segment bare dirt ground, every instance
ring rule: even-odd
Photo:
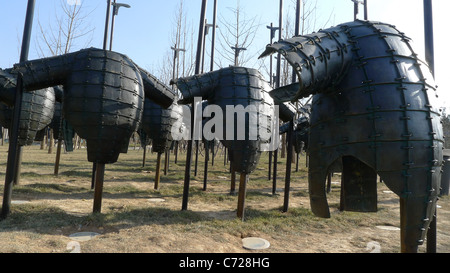
[[[236,217],[237,195],[229,195],[230,174],[219,153],[213,166],[209,166],[207,191],[203,191],[203,156],[199,160],[198,174],[191,179],[188,210],[181,211],[185,153],[180,153],[176,165],[172,154],[167,175],[161,174],[160,189],[154,191],[155,154],[147,153],[146,165],[142,167],[143,149],[129,150],[128,154],[121,154],[118,162],[106,166],[101,214],[92,214],[93,192],[90,186],[92,166],[87,160],[86,151],[82,149],[62,154],[58,175],[54,175],[55,152],[50,154],[36,146],[24,147],[19,186],[14,186],[12,210],[8,218],[0,222],[0,253],[65,253],[70,252],[95,253],[347,253],[362,253],[373,252],[396,253],[400,252],[399,209],[399,199],[382,183],[378,183],[378,213],[339,212],[340,175],[336,174],[332,180],[332,190],[328,198],[332,215],[329,219],[318,218],[310,212],[304,156],[300,156],[299,171],[293,165],[288,211],[283,213],[285,159],[280,159],[278,167],[277,194],[272,195],[272,181],[267,178],[267,154],[263,154],[257,170],[249,178],[245,217],[243,222]],[[450,252],[450,199],[444,195],[438,203],[438,214],[437,252]],[[243,247],[242,239],[247,237],[259,237],[270,241],[270,247],[262,250],[249,250]],[[0,147],[0,175],[4,178],[6,166],[7,145]],[[78,232],[94,232],[98,235],[87,241],[75,240],[69,236]],[[420,247],[420,252],[425,252],[425,245]]]

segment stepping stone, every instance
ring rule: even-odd
[[[147,201],[154,202],[165,202],[165,199],[161,198],[151,198],[146,200],[149,200]]]
[[[396,231],[400,230],[400,228],[393,226],[376,226],[377,228],[385,230]]]
[[[254,250],[266,249],[267,248],[270,246],[270,243],[266,240],[262,238],[254,237],[249,237],[242,239],[243,247],[247,249]]]
[[[90,240],[99,235],[100,235],[99,233],[91,232],[77,232],[79,233],[74,233],[68,236],[71,238],[71,239],[79,242],[86,241]]]
[[[30,201],[22,200],[13,200],[12,199],[11,204],[23,204],[30,203]]]

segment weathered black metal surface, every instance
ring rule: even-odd
[[[56,100],[55,104],[55,108],[54,115],[52,121],[49,126],[53,131],[53,139],[57,139],[61,138],[64,142],[64,148],[67,153],[73,151],[73,139],[75,135],[75,132],[73,128],[62,115],[62,104]]]
[[[45,88],[32,92],[24,93],[22,97],[22,102],[19,126],[19,132],[18,145],[31,145],[36,137],[36,133],[49,125],[53,117],[54,111],[55,98],[53,88]]]
[[[176,103],[172,104],[169,108],[165,109],[159,105],[146,98],[145,100],[144,111],[142,119],[142,128],[147,136],[152,142],[152,150],[158,153],[162,153],[166,151],[170,148],[171,144],[174,139],[180,139],[182,138],[178,135],[182,133],[172,129],[174,123],[182,118],[182,107]]]
[[[296,153],[300,153],[302,149],[303,150],[306,150],[308,145],[309,131],[309,125],[310,127],[309,119],[308,117],[302,116],[294,122],[294,129],[292,134],[293,146]],[[290,123],[284,123],[284,124],[280,126],[279,133],[280,135],[288,132],[289,124]]]
[[[435,84],[426,64],[419,59],[411,44],[411,40],[392,25],[377,22],[354,21],[311,35],[296,37],[268,46],[266,54],[279,50],[293,66],[300,67],[297,72],[301,81],[296,90],[291,86],[271,93],[281,101],[292,100],[315,93],[312,104],[309,144],[309,183],[312,212],[325,218],[330,216],[325,189],[326,176],[331,165],[345,156],[352,156],[376,171],[387,186],[402,199],[402,250],[414,252],[423,241],[433,215],[439,190],[442,157],[443,137],[439,111],[435,108],[436,104]],[[310,40],[313,35],[323,36],[318,39]],[[326,40],[331,43],[324,44]]]
[[[337,85],[346,74],[352,59],[352,53],[349,47],[348,37],[345,33],[345,29],[339,26],[332,28],[318,31],[317,33],[287,39],[267,46],[265,51],[261,54],[260,58],[267,56],[276,52],[280,52],[283,57],[295,68],[298,78],[298,82],[278,88],[276,92],[270,92],[276,103],[277,102],[294,101],[300,98],[305,97],[319,92],[323,92],[332,88]]]
[[[233,120],[227,119],[226,110],[227,106],[235,106],[239,105],[245,108],[249,105],[264,105],[268,111],[264,113],[259,113],[259,118],[264,118],[268,120],[267,124],[270,126],[271,117],[275,114],[273,113],[274,105],[273,100],[268,93],[271,89],[269,84],[257,70],[243,67],[230,67],[203,74],[185,78],[180,78],[174,81],[184,97],[179,103],[188,103],[193,101],[195,96],[209,101],[207,103],[217,105],[223,110],[223,136],[221,140],[225,146],[229,149],[229,156],[233,166],[234,170],[240,173],[251,173],[255,168],[259,160],[261,152],[260,148],[264,141],[260,140],[250,140],[249,134],[249,130],[259,130],[261,125],[258,123],[249,124],[249,115],[245,114],[245,124],[238,125],[237,115],[235,115]],[[234,137],[226,139],[226,129],[226,125],[234,124]],[[238,140],[237,135],[238,126],[246,126],[246,130],[245,135],[243,140]],[[272,132],[272,127],[265,127],[266,132]],[[254,114],[258,114],[253,109],[247,108]]]
[[[131,135],[138,127],[141,119],[144,103],[144,95],[165,107],[171,106],[174,96],[170,89],[161,84],[142,69],[138,68],[127,56],[114,52],[94,48],[90,48],[55,57],[29,61],[15,65],[13,71],[23,74],[25,90],[33,90],[58,85],[64,85],[64,115],[68,122],[72,125],[79,136],[87,140],[88,160],[92,162],[105,163],[113,163],[117,161],[120,152],[126,151],[127,144]]]
[[[15,93],[16,91],[17,78],[16,76],[11,74],[11,69],[6,69],[4,70],[0,69],[0,101],[4,103],[9,106],[13,106],[14,104]]]
[[[18,144],[21,146],[32,144],[36,137],[36,133],[42,130],[51,123],[54,112],[55,96],[53,88],[44,88],[33,92],[23,93],[22,100],[21,111],[19,125]],[[14,95],[16,91],[16,79],[14,75],[10,74],[11,70],[0,70],[0,94],[0,98],[3,103],[2,108],[2,126],[6,128],[11,128],[12,116],[12,111],[14,103]]]

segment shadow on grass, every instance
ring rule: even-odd
[[[236,211],[202,211],[176,210],[165,208],[125,208],[120,211],[116,211],[105,213],[91,213],[84,216],[77,216],[67,213],[63,210],[55,207],[48,207],[41,205],[25,204],[27,205],[14,206],[11,212],[7,218],[0,221],[0,232],[10,232],[20,230],[45,234],[51,234],[58,230],[62,230],[73,231],[80,227],[87,227],[94,229],[102,228],[102,233],[116,232],[121,229],[149,225],[183,225],[187,230],[192,225],[201,222],[201,226],[207,229],[212,227],[219,230],[239,230],[247,229],[251,230],[267,228],[275,228],[287,221],[301,221],[297,219],[292,220],[292,217],[299,218],[307,216],[311,216],[309,212],[297,210],[291,214],[281,213],[278,209],[264,210],[247,209],[245,213],[245,220],[231,217]],[[230,214],[228,219],[216,219],[212,214]]]

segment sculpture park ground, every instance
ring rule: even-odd
[[[197,176],[191,175],[188,210],[181,211],[186,153],[179,151],[176,165],[173,150],[170,156],[169,170],[165,176],[162,170],[159,190],[154,189],[156,153],[146,152],[145,166],[142,166],[143,148],[131,146],[127,154],[121,154],[117,163],[106,165],[101,213],[92,213],[93,193],[91,186],[92,163],[87,161],[86,149],[82,148],[61,155],[58,175],[54,174],[55,148],[51,154],[36,145],[23,147],[20,181],[13,189],[11,215],[0,223],[0,253],[65,253],[73,251],[70,244],[74,241],[69,235],[79,232],[94,232],[98,234],[90,240],[78,242],[78,251],[84,253],[299,253],[364,253],[371,252],[400,253],[399,198],[381,182],[377,183],[378,199],[378,212],[374,213],[339,211],[340,189],[340,173],[334,174],[328,198],[331,210],[331,219],[315,217],[310,210],[305,155],[300,155],[298,172],[292,167],[289,209],[283,213],[285,158],[278,157],[277,192],[272,194],[272,179],[268,180],[268,153],[263,153],[256,169],[248,183],[244,222],[236,217],[238,194],[230,195],[230,182],[229,163],[224,166],[223,153],[220,149],[215,158],[214,167],[209,160],[207,190],[203,191],[204,154],[201,148],[198,163]],[[437,220],[437,252],[450,252],[450,198],[442,195],[438,203]],[[250,250],[243,248],[242,239],[247,237],[261,237],[270,242],[270,246],[262,250]],[[6,166],[8,145],[2,145],[0,149],[0,177],[4,178]],[[419,252],[426,252],[426,244],[419,247]],[[3,192],[3,182],[0,187]]]

